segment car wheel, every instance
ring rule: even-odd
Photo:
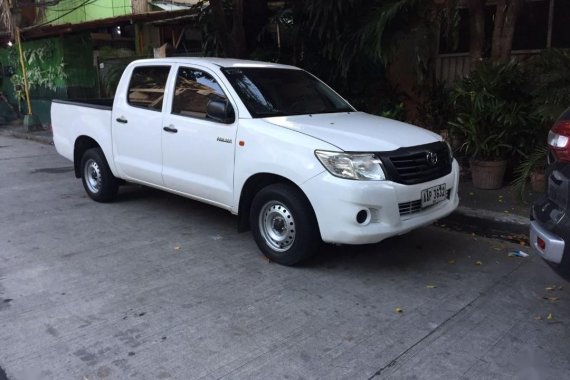
[[[113,200],[117,193],[119,185],[119,181],[112,173],[109,167],[102,151],[100,148],[93,148],[88,150],[83,154],[81,162],[81,174],[83,185],[89,197],[98,202],[108,202]]]
[[[283,265],[294,265],[310,257],[316,250],[320,242],[320,238],[316,219],[310,203],[300,191],[291,185],[283,184],[274,184],[264,188],[257,193],[253,200],[250,215],[250,223],[255,241],[260,249],[270,260]]]

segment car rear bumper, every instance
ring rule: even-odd
[[[530,228],[530,246],[545,260],[555,264],[560,264],[564,255],[565,245],[565,241],[560,237],[554,233],[542,227],[538,221],[532,221]]]
[[[558,202],[553,201],[552,188],[546,194],[533,201],[531,217],[530,238],[530,245],[534,251],[546,261],[562,271],[570,271],[570,215],[565,207],[561,207]]]

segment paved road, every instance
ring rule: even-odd
[[[535,256],[527,259],[506,257],[510,244],[430,226],[376,245],[361,247],[324,247],[318,256],[302,268],[289,268],[266,262],[248,233],[237,234],[235,218],[226,212],[185,199],[136,186],[124,188],[115,204],[98,204],[85,197],[80,181],[74,178],[70,163],[57,156],[53,147],[0,136],[0,379],[6,374],[10,380],[45,379],[258,379],[484,378],[570,379],[569,323],[570,305],[567,288],[546,290],[550,285],[568,286]]]

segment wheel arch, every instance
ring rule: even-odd
[[[254,197],[260,190],[269,185],[283,183],[295,188],[305,199],[309,205],[312,212],[318,225],[314,210],[310,201],[304,192],[296,183],[285,177],[271,173],[258,173],[249,177],[245,182],[241,190],[240,194],[238,210],[238,232],[244,232],[250,229],[249,213]]]
[[[81,178],[81,160],[83,155],[88,149],[97,148],[102,150],[100,145],[92,138],[88,136],[82,135],[75,140],[73,158],[74,166],[74,170],[76,178]]]

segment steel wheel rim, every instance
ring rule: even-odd
[[[278,252],[284,252],[290,249],[295,240],[296,228],[294,217],[286,206],[279,202],[275,201],[269,201],[262,208],[259,217],[259,229],[263,238],[272,249]]]
[[[84,173],[85,178],[85,182],[90,192],[94,193],[98,193],[101,189],[102,177],[100,168],[97,162],[93,159],[89,159],[85,164]]]

